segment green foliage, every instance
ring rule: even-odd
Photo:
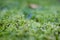
[[[56,0],[54,1],[55,0],[51,1],[53,2],[52,4],[50,0],[46,1],[48,0],[44,1],[45,0],[39,0],[39,2],[36,0],[3,0],[5,1],[0,0],[0,6],[2,7],[6,7],[2,9],[4,10],[0,10],[0,40],[60,40],[60,6],[57,2]],[[40,7],[36,9],[33,9],[29,8],[27,4],[29,3],[27,2],[31,3],[35,3],[39,4]],[[29,19],[30,16],[27,15],[31,14],[32,15],[31,18]],[[58,4],[53,4],[56,3]]]

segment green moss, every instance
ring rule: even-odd
[[[24,0],[26,1],[22,0],[17,0],[19,1],[15,0],[7,0],[3,2],[3,0],[1,4],[0,2],[0,6],[2,7],[1,5],[3,5],[3,7],[6,5],[6,10],[4,7],[3,10],[0,10],[0,40],[60,40],[60,6],[57,0],[52,0],[52,4],[51,1],[51,0],[46,1],[48,0]],[[29,8],[27,4],[28,2],[33,3],[39,4],[40,7],[36,9],[33,9]],[[31,18],[29,20],[29,16],[26,15],[31,14],[32,14]],[[15,5],[15,2],[19,3],[18,4],[18,6]],[[6,2],[9,4],[4,3]],[[27,20],[26,18],[27,16]],[[10,5],[11,4],[13,5]]]

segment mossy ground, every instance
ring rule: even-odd
[[[13,0],[7,1],[8,0],[4,1],[0,1],[3,2],[3,3],[4,4],[0,3],[2,5],[0,11],[0,40],[60,40],[60,5],[59,0],[58,1],[56,0],[27,0],[29,1],[25,0],[21,0],[15,1],[16,0],[11,1]],[[31,3],[35,3],[39,5],[39,8],[35,9],[32,9],[28,7],[28,2]],[[7,3],[4,3],[5,2]]]

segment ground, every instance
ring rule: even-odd
[[[1,7],[4,7],[0,9],[0,40],[60,40],[60,5],[59,0],[58,1],[56,0],[37,0],[39,1],[35,0],[31,0],[25,1],[27,0],[23,1],[25,0],[21,1],[23,0],[18,1],[20,0],[16,1],[13,0],[13,1],[12,1],[12,0],[10,1],[5,1],[3,2],[7,2],[4,4],[3,3]],[[31,8],[28,6],[30,2],[32,5],[33,3],[39,6],[39,7],[35,9]],[[7,3],[8,3],[9,4],[5,4]]]

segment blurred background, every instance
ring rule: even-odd
[[[60,40],[60,0],[0,0],[0,40]]]

